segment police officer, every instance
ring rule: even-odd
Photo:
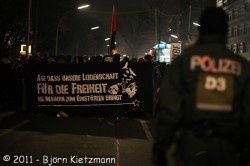
[[[228,24],[226,13],[220,8],[210,7],[205,9],[200,19],[199,36],[197,43],[185,50],[183,55],[177,57],[165,72],[160,91],[160,95],[157,107],[157,112],[155,138],[153,149],[153,159],[154,165],[160,166],[167,165],[166,154],[172,144],[176,144],[175,159],[175,165],[180,166],[230,166],[249,165],[249,154],[250,110],[250,64],[245,58],[232,52],[226,47]]]

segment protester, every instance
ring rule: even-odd
[[[83,62],[83,56],[77,56],[75,57],[74,58],[74,63],[77,64],[82,64]]]
[[[84,55],[83,58],[83,63],[89,63],[90,61],[89,62],[89,57],[86,55]]]
[[[56,64],[56,56],[48,56],[48,59],[47,64]]]
[[[105,55],[104,58],[104,62],[113,62],[113,58],[112,55]]]
[[[250,109],[250,65],[248,61],[239,55],[236,55],[226,47],[228,24],[227,16],[221,8],[209,7],[203,13],[200,19],[199,38],[196,44],[185,50],[183,55],[177,57],[165,72],[160,89],[159,101],[157,107],[157,112],[155,138],[155,142],[153,148],[153,161],[154,165],[161,166],[169,164],[166,155],[172,143],[176,145],[175,159],[176,166],[232,166],[249,165],[249,161]]]
[[[148,54],[147,53],[144,57],[144,61],[147,63],[153,63],[152,58],[152,56]]]
[[[102,55],[97,55],[96,57],[95,55],[94,61],[95,63],[99,63],[104,62],[104,59]]]
[[[116,62],[120,62],[121,55],[117,53],[116,52],[113,56],[113,62],[118,63]]]
[[[129,62],[130,60],[128,56],[124,56],[126,57],[123,57],[122,62]]]
[[[66,56],[64,55],[58,55],[57,57],[56,64],[67,64],[68,62],[68,60]]]
[[[144,59],[145,58],[140,57],[140,59],[139,57],[137,61],[140,62],[145,62]]]
[[[0,57],[0,79],[1,77],[0,86],[0,108],[5,108],[11,106],[13,106],[14,102],[14,99],[16,91],[16,80],[15,75],[13,71],[12,66],[10,59],[8,55],[2,55],[4,56]]]
[[[67,56],[66,54],[68,64],[71,64],[72,62],[72,55],[68,54]]]

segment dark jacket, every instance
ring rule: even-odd
[[[203,135],[210,131],[213,133],[213,136],[229,138],[229,135],[235,135],[240,136],[245,135],[241,138],[249,138],[250,126],[250,64],[245,58],[230,51],[225,45],[225,41],[218,36],[209,36],[201,39],[193,46],[184,51],[184,54],[175,59],[165,72],[160,90],[159,101],[157,105],[157,114],[155,142],[153,150],[154,155],[158,161],[158,165],[164,162],[158,160],[164,160],[160,154],[166,151],[176,138],[176,133],[184,131],[191,130],[198,135]]]

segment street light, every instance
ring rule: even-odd
[[[86,8],[90,6],[89,4],[87,5],[80,6],[76,9],[80,10],[84,8]]]
[[[66,12],[64,14],[60,19],[57,26],[56,34],[56,38],[55,51],[55,56],[57,56],[58,52],[58,37],[59,27],[62,21],[67,14],[75,10],[77,9],[73,9],[72,9],[70,10],[69,10]],[[77,8],[79,10],[89,7],[91,5],[82,5],[84,6],[80,6]]]
[[[201,26],[201,25],[195,22],[193,22],[193,25],[197,26]]]
[[[99,26],[95,26],[97,27],[92,27],[91,30],[94,30],[99,29]]]
[[[176,38],[178,38],[178,36],[171,34],[171,37]]]

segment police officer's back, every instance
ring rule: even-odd
[[[228,24],[226,14],[222,9],[211,7],[205,10],[201,17],[200,21],[201,27],[199,27],[200,36],[196,44],[184,51],[184,54],[176,58],[165,72],[160,91],[160,96],[157,108],[157,117],[155,143],[153,149],[153,157],[155,165],[166,165],[165,160],[165,153],[174,141],[176,144],[176,165],[191,166],[238,166],[242,162],[247,162],[242,154],[248,153],[247,143],[249,139],[250,125],[250,65],[248,61],[239,55],[236,55],[226,47]]]

